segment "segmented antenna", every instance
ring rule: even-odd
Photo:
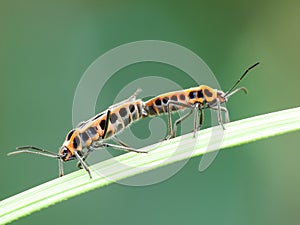
[[[11,152],[7,154],[8,156],[23,153],[27,153],[41,155],[49,157],[56,158],[60,159],[61,157],[61,156],[52,152],[33,146],[19,146],[21,147],[16,147],[17,151]],[[32,151],[35,150],[37,151]],[[33,150],[30,150],[31,149]]]
[[[259,64],[261,63],[258,62],[248,68],[242,75],[235,83],[229,90],[229,91],[226,92],[224,97],[226,97],[229,93],[230,95],[230,93],[237,85],[245,76],[248,72]]]

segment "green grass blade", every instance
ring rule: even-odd
[[[213,132],[215,138],[223,132],[216,132],[217,128],[211,128],[199,131],[196,139],[189,134],[168,141],[162,142],[157,148],[155,145],[144,148],[144,150],[149,150],[149,154],[144,154],[128,153],[96,164],[91,167],[93,179],[89,179],[89,177],[84,170],[79,170],[60,178],[48,182],[38,186],[1,201],[0,204],[0,224],[7,223],[51,205],[88,191],[97,188],[113,183],[112,179],[119,180],[182,160],[201,155],[207,152],[207,147],[209,144],[209,151],[215,151],[219,149],[223,149],[276,135],[282,134],[300,129],[300,107],[296,108],[258,116],[226,124],[226,129],[221,143],[215,142],[210,137]],[[108,174],[111,179],[107,179],[99,175],[100,170]],[[119,163],[116,160],[130,166],[125,168]],[[180,143],[180,148],[174,151]]]

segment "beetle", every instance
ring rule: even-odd
[[[206,85],[202,85],[182,90],[165,93],[157,96],[145,102],[145,110],[149,116],[155,116],[167,113],[168,115],[168,129],[169,135],[164,139],[167,139],[175,137],[178,124],[187,118],[194,112],[194,137],[197,130],[202,127],[203,121],[203,109],[209,108],[216,111],[217,113],[219,125],[221,125],[224,130],[225,128],[222,118],[221,112],[225,112],[225,123],[229,122],[229,114],[227,108],[220,104],[227,102],[230,97],[239,91],[243,91],[247,94],[247,89],[244,87],[234,89],[250,70],[259,64],[258,62],[248,68],[242,75],[226,93],[221,90],[214,89]],[[190,109],[188,113],[176,120],[173,128],[171,113],[179,110],[183,110],[185,109]],[[198,124],[198,113],[200,114],[199,125]]]
[[[92,179],[91,173],[85,161],[90,152],[96,149],[107,147],[113,147],[121,150],[130,151],[138,153],[148,153],[141,150],[137,150],[129,147],[116,137],[116,133],[117,135],[134,122],[146,116],[142,100],[136,99],[136,95],[142,90],[138,89],[134,94],[127,99],[123,101],[111,106],[106,110],[98,114],[86,121],[80,123],[66,135],[65,141],[59,150],[58,154],[33,146],[26,146],[18,147],[17,151],[11,152],[7,155],[12,155],[22,153],[28,153],[41,155],[58,159],[59,163],[59,176],[64,176],[63,167],[63,162],[78,159],[78,167],[83,167]],[[103,142],[110,139],[118,143],[119,145]]]

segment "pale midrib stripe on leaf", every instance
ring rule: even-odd
[[[6,199],[0,202],[0,224],[6,223],[56,203],[96,188],[104,186],[116,181],[179,161],[204,154],[209,151],[215,151],[219,149],[223,149],[280,134],[293,131],[300,129],[300,107],[296,108],[258,116],[226,124],[226,129],[224,132],[220,126],[198,131],[196,138],[193,138],[192,134],[187,134],[168,141],[143,148],[145,150],[149,150],[148,154],[127,153],[119,156],[96,164],[91,167],[93,179],[90,179],[84,170],[79,170],[60,178],[48,182]],[[106,174],[109,178],[99,175],[99,171]],[[129,167],[121,166],[125,164]]]

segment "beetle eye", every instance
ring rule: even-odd
[[[67,156],[69,151],[68,150],[66,147],[64,147],[62,152],[62,156],[63,158]]]

